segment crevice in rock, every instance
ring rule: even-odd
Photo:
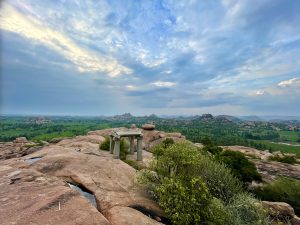
[[[32,164],[37,161],[38,161],[43,157],[33,157],[31,158],[23,160],[27,163]]]
[[[158,214],[154,211],[150,209],[143,207],[145,206],[137,205],[129,205],[131,206],[127,206],[134,209],[142,213],[150,218],[167,225],[172,225],[172,223],[169,219]]]
[[[83,185],[79,183],[77,183],[73,181],[72,182],[68,181],[67,183],[69,186],[69,187],[78,192],[84,197],[99,211],[97,207],[96,198],[93,192],[88,189]]]

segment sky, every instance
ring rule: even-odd
[[[154,113],[160,115],[195,115],[204,113],[238,115],[300,115],[300,0],[211,0],[207,1],[193,0],[180,1],[174,0],[76,0],[72,1],[64,0],[2,0],[0,7],[1,52],[0,71],[1,114],[68,115],[113,115],[129,112],[135,115],[148,115]]]

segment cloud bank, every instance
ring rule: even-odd
[[[82,1],[44,1],[37,4],[32,0],[8,0],[1,4],[0,17],[3,47],[2,55],[3,81],[6,85],[4,89],[4,112],[36,112],[43,100],[51,102],[55,96],[45,92],[50,87],[66,99],[75,99],[64,105],[59,97],[55,99],[62,104],[51,104],[44,109],[52,112],[59,111],[72,114],[115,114],[129,111],[138,114],[174,114],[224,113],[235,114],[283,114],[298,115],[300,111],[299,75],[300,71],[300,2],[292,0],[266,0],[254,2],[250,0],[177,1],[169,0],[137,1]],[[23,104],[20,100],[25,90],[28,99],[37,99]],[[73,85],[70,89],[64,87],[66,78]],[[36,83],[36,76],[41,73],[47,74]],[[20,79],[26,83],[27,88],[19,84]]]

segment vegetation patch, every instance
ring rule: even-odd
[[[109,151],[110,149],[110,137],[109,136],[105,136],[105,140],[99,144],[99,149],[102,150]]]
[[[279,178],[273,182],[262,187],[257,188],[254,192],[255,195],[263,200],[270,201],[276,201],[289,203],[294,209],[297,215],[300,216],[300,180],[298,180],[291,178],[283,177]]]
[[[138,161],[134,160],[130,160],[127,159],[123,160],[123,161],[132,167],[137,170],[140,170],[145,169],[145,166],[141,165]]]
[[[217,159],[225,164],[232,170],[233,174],[243,182],[245,183],[248,182],[252,182],[253,180],[257,181],[261,181],[262,179],[256,168],[255,164],[247,159],[244,154],[239,152],[226,150],[226,151],[221,152],[217,157]]]
[[[163,143],[156,146],[153,152],[155,159],[152,165],[152,170],[142,170],[138,180],[147,186],[149,191],[153,197],[165,211],[167,215],[174,224],[197,224],[248,225],[253,224],[260,225],[267,224],[267,216],[260,203],[250,195],[244,192],[240,182],[225,165],[215,160],[213,156],[209,157],[189,142],[185,141],[172,144],[166,147]]]
[[[274,156],[269,157],[269,160],[276,161],[284,163],[293,164],[297,163],[297,161],[296,157],[292,156],[288,156],[283,154],[283,156],[276,155]]]

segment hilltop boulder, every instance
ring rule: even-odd
[[[145,130],[154,130],[155,129],[155,125],[153,124],[144,124],[143,126],[142,124],[142,129]]]

